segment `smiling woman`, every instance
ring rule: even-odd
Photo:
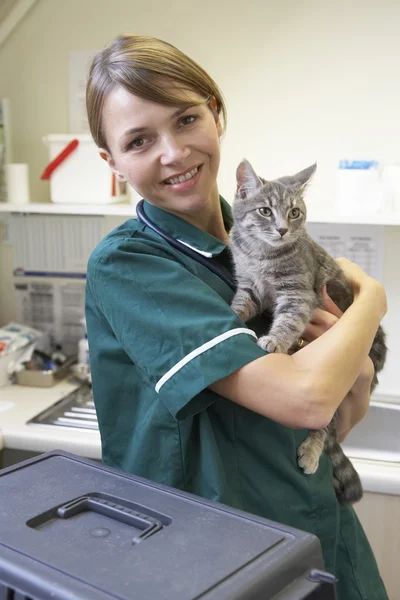
[[[219,139],[226,124],[226,109],[220,89],[206,72],[184,54],[166,42],[145,36],[120,36],[93,60],[87,90],[87,108],[91,133],[119,181],[129,181],[136,191],[150,202],[184,218],[203,228],[212,228],[212,232],[227,239],[219,211],[219,197],[216,181],[220,157]],[[207,206],[206,214],[199,214]]]
[[[233,221],[230,205],[219,195],[217,181],[220,158],[220,141],[226,117],[221,92],[204,70],[169,43],[142,36],[118,36],[95,58],[88,79],[87,104],[90,127],[99,150],[119,180],[128,181],[144,199],[142,208],[148,220],[131,219],[110,233],[91,254],[87,269],[86,314],[94,397],[102,441],[102,461],[114,467],[314,533],[320,539],[327,569],[337,575],[339,600],[387,599],[370,547],[351,506],[339,506],[334,492],[330,458],[323,452],[317,472],[309,477],[298,468],[296,450],[311,429],[324,427],[341,404],[346,403],[347,426],[353,426],[369,399],[370,371],[364,367],[375,332],[387,306],[383,288],[349,262],[347,274],[355,291],[355,301],[343,316],[332,321],[322,309],[313,324],[313,336],[303,334],[309,343],[292,356],[268,353],[257,345],[257,331],[266,330],[266,314],[244,324],[230,307],[235,292],[228,283],[233,274],[228,235]],[[160,230],[192,250],[186,255],[159,234]],[[206,256],[218,266],[218,271],[209,269],[195,257]]]

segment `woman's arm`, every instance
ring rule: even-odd
[[[354,302],[334,326],[317,339],[293,355],[277,354],[270,354],[251,362],[229,376],[214,383],[210,387],[213,391],[258,413],[290,427],[318,429],[325,427],[331,420],[335,411],[353,386],[367,357],[380,322],[387,310],[386,297],[383,287],[367,275],[356,265],[345,259],[337,259],[353,288]]]
[[[370,401],[370,391],[374,373],[374,367],[371,359],[368,355],[354,384],[346,396],[337,409],[337,433],[339,441],[342,442],[357,423],[364,418],[368,410]],[[322,335],[332,327],[341,317],[343,313],[326,292],[326,285],[322,291],[323,299],[323,310],[318,309],[314,312],[311,320],[303,333],[303,338],[307,344],[313,341]]]
[[[368,356],[356,381],[346,396],[337,409],[337,436],[340,443],[344,440],[356,424],[364,418],[368,411],[370,400],[370,390],[374,372],[374,367],[371,360]]]

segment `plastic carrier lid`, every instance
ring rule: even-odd
[[[233,598],[240,589],[248,591],[239,598],[271,597],[250,595],[252,587],[257,586],[262,578],[269,591],[283,589],[295,574],[297,578],[310,567],[324,568],[318,540],[312,535],[175,490],[62,452],[51,452],[0,471],[0,598],[2,583],[7,585],[7,572],[13,581],[17,582],[29,598],[48,598],[45,592],[58,599],[96,599],[185,600],[189,598],[210,597],[208,591],[224,587],[225,593],[211,598]]]

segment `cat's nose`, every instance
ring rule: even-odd
[[[287,232],[289,230],[286,228],[279,228],[277,230],[280,234],[282,238]]]

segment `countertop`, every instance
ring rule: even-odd
[[[43,452],[55,449],[61,449],[78,455],[101,460],[101,450],[100,435],[98,431],[81,431],[45,428],[26,425],[28,420],[53,404],[76,388],[78,384],[65,380],[50,388],[37,388],[25,386],[11,385],[0,388],[0,449],[7,448]],[[372,492],[400,495],[400,463],[375,460],[368,460],[359,457],[351,459],[361,478],[365,491]]]
[[[44,388],[14,385],[0,387],[0,449],[5,448],[28,450],[34,452],[44,452],[56,449],[61,449],[88,458],[101,459],[101,448],[100,435],[98,431],[84,431],[56,429],[27,425],[27,421],[65,396],[75,389],[78,385],[65,380],[49,388]]]

